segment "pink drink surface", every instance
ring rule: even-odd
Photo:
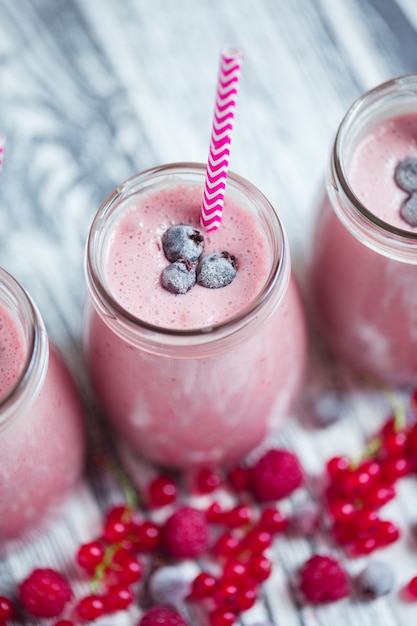
[[[311,279],[313,300],[320,328],[330,347],[352,368],[386,384],[399,386],[417,383],[417,354],[415,347],[417,340],[417,265],[396,260],[375,251],[357,239],[340,220],[326,197],[319,216],[314,247]],[[409,114],[386,121],[373,129],[358,145],[348,166],[351,187],[367,208],[386,222],[406,230],[414,230],[399,216],[400,207],[406,195],[394,182],[394,169],[399,160],[409,156],[417,156],[417,114]]]
[[[0,420],[0,545],[5,541],[18,538],[31,530],[35,530],[51,509],[63,500],[69,489],[75,484],[82,470],[84,439],[80,402],[73,382],[57,351],[50,347],[49,363],[44,384],[33,403],[26,405],[15,415],[9,425],[3,427]],[[0,318],[3,324],[1,331],[0,346],[1,353],[0,382],[3,397],[10,390],[22,369],[26,353],[23,334],[13,319],[4,309],[0,309]]]
[[[159,355],[130,345],[110,328],[91,306],[87,322],[87,356],[93,383],[105,412],[116,428],[136,451],[152,460],[174,468],[210,463],[219,464],[237,459],[261,442],[269,432],[286,417],[299,388],[305,363],[306,339],[303,311],[297,286],[292,277],[283,299],[269,321],[257,332],[246,331],[243,339],[228,338],[226,345],[202,356],[190,350],[188,356],[177,357],[171,350]],[[217,290],[196,286],[185,295],[174,295],[161,288],[160,272],[168,263],[160,249],[161,235],[173,223],[193,224],[198,228],[202,188],[180,184],[147,195],[146,202],[136,200],[115,226],[106,260],[106,276],[114,297],[129,311],[145,320],[171,328],[186,329],[212,326],[242,311],[255,297],[264,285],[271,268],[272,258],[258,220],[235,200],[229,199],[225,205],[223,223],[217,232],[205,236],[205,252],[227,250],[239,258],[239,273],[231,285]]]
[[[390,224],[399,228],[416,232],[417,228],[409,225],[400,215],[400,206],[409,195],[397,185],[394,178],[395,168],[400,161],[408,157],[417,157],[417,113],[404,115],[381,122],[371,130],[355,149],[348,170],[348,179],[356,195],[365,207],[375,215]]]
[[[238,256],[239,269],[236,277],[227,288],[211,289],[196,285],[186,294],[174,295],[161,287],[161,272],[169,264],[162,249],[161,236],[173,224],[189,224],[200,230],[199,217],[201,202],[201,188],[197,186],[176,185],[175,190],[171,187],[156,191],[149,197],[142,198],[127,211],[119,221],[114,231],[108,253],[107,278],[111,293],[122,306],[138,318],[161,327],[183,329],[195,329],[215,325],[240,312],[254,299],[266,281],[271,265],[271,256],[261,226],[246,212],[242,212],[237,203],[229,199],[225,203],[222,225],[216,232],[204,234],[205,244],[204,253],[227,251]]]

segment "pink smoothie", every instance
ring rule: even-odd
[[[36,528],[50,508],[62,501],[68,490],[80,476],[83,457],[83,434],[80,403],[73,383],[57,351],[51,346],[44,384],[29,400],[14,410],[6,421],[6,395],[11,392],[17,395],[14,389],[22,372],[27,355],[26,340],[21,328],[6,308],[0,306],[0,490],[0,545],[7,540],[17,538]]]
[[[173,467],[212,463],[216,464],[235,460],[257,445],[287,414],[299,388],[305,361],[306,340],[303,311],[298,290],[286,267],[288,286],[284,288],[281,300],[264,324],[250,324],[238,334],[233,332],[224,340],[213,341],[208,352],[192,347],[195,337],[184,337],[180,351],[169,346],[166,351],[137,348],[123,338],[91,306],[87,320],[87,356],[94,386],[108,417],[134,448],[148,459]],[[161,246],[161,237],[170,225],[177,223],[195,225],[198,229],[202,190],[201,185],[171,183],[133,199],[112,226],[106,246],[104,274],[107,288],[118,303],[140,320],[171,329],[208,329],[241,313],[258,297],[271,273],[272,257],[266,235],[260,223],[246,207],[231,194],[226,201],[222,225],[215,233],[205,234],[205,253],[226,250],[239,258],[238,275],[231,284],[220,289],[210,289],[197,285],[184,295],[173,295],[161,287],[160,273],[168,263]],[[189,353],[183,352],[188,342]]]
[[[346,217],[340,218],[326,196],[319,216],[314,247],[311,279],[313,303],[320,329],[332,349],[350,366],[371,378],[390,385],[400,386],[417,383],[417,291],[415,287],[417,283],[416,247],[411,251],[410,262],[390,257],[390,253],[382,253],[376,238],[353,234],[345,224]],[[417,113],[388,119],[369,129],[353,151],[350,161],[346,164],[349,184],[364,206],[379,218],[396,227],[413,232],[417,231],[400,217],[400,207],[408,195],[395,184],[394,171],[398,161],[410,156],[417,156]]]

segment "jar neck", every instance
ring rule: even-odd
[[[273,208],[258,189],[236,174],[229,173],[226,193],[235,194],[237,199],[245,203],[262,225],[266,240],[271,251],[271,266],[268,277],[254,300],[236,315],[219,324],[208,327],[182,330],[155,326],[136,317],[123,308],[106,287],[104,271],[106,239],[113,219],[123,204],[158,185],[184,183],[204,185],[205,169],[204,164],[188,163],[178,163],[153,168],[131,178],[116,189],[100,208],[92,224],[86,248],[86,273],[88,290],[93,307],[104,322],[119,336],[129,344],[155,354],[171,355],[176,357],[207,356],[231,347],[262,326],[270,317],[279,305],[286,291],[290,276],[290,261],[288,243],[279,219]]]
[[[12,364],[16,373],[12,386],[4,394],[0,401],[0,432],[12,425],[23,413],[29,409],[39,393],[45,379],[49,355],[48,341],[43,322],[37,309],[28,294],[14,278],[4,270],[0,268],[0,307],[8,321],[7,339],[9,343],[14,341],[20,345],[15,345],[16,359],[21,362]]]
[[[348,173],[353,151],[365,134],[379,123],[400,115],[417,112],[417,74],[410,74],[389,81],[367,92],[350,107],[339,128],[331,151],[328,175],[328,193],[333,206],[339,218],[348,230],[362,243],[380,254],[406,263],[417,264],[417,233],[391,225],[374,214],[361,202],[351,185]]]

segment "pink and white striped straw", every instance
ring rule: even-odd
[[[214,113],[209,153],[207,166],[203,199],[201,210],[200,221],[202,227],[206,232],[216,230],[221,223],[229,162],[231,140],[243,55],[241,50],[235,47],[226,47],[221,54]]]

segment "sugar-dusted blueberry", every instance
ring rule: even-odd
[[[179,224],[170,227],[162,236],[162,245],[165,256],[171,263],[183,259],[187,259],[192,262],[196,262],[200,257],[203,251],[204,245],[204,238],[200,231],[192,226],[188,225]]]
[[[400,161],[397,165],[395,169],[394,176],[395,181],[398,186],[405,191],[410,193],[417,190],[417,157],[409,157]]]
[[[417,192],[413,192],[409,198],[402,204],[400,211],[401,216],[410,226],[415,227],[417,226]]]
[[[199,261],[197,268],[197,283],[208,288],[221,288],[231,283],[237,274],[238,264],[237,258],[233,255],[231,255],[226,251],[219,253],[212,253],[205,256]]]
[[[394,585],[394,575],[391,567],[386,563],[377,561],[373,561],[368,563],[364,569],[358,574],[355,581],[355,585],[360,596],[371,599],[390,593]]]
[[[190,290],[196,283],[196,273],[195,266],[189,260],[179,260],[165,267],[161,276],[161,282],[163,287],[170,292],[174,294],[184,294]]]

